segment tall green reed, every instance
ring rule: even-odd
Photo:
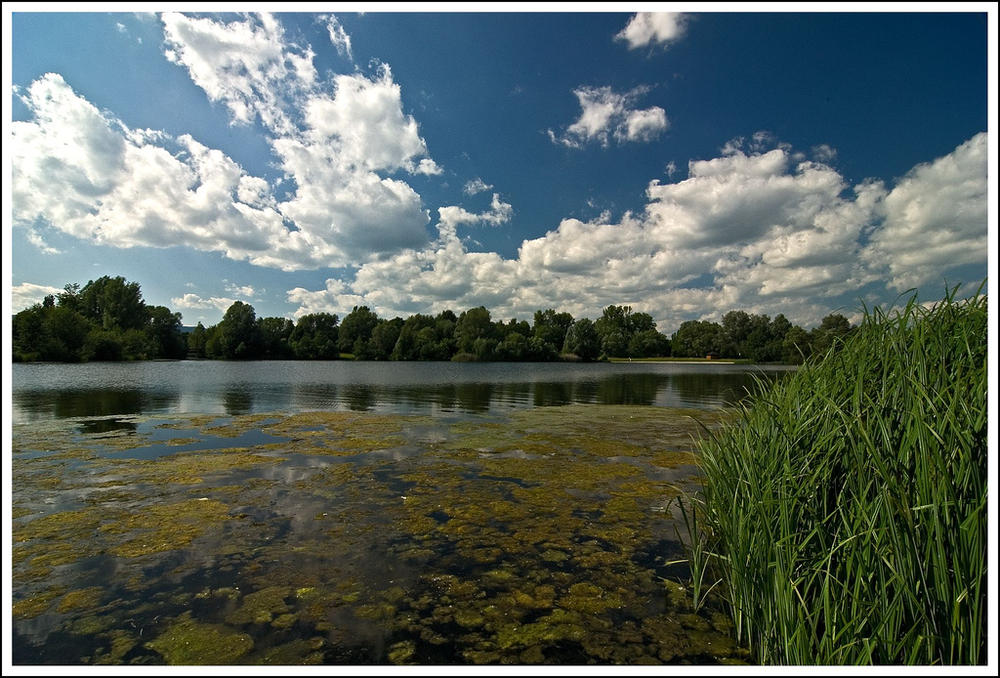
[[[693,499],[704,533],[691,539],[691,559],[702,578],[707,569],[723,580],[720,588],[730,608],[737,634],[760,662],[782,664],[973,664],[986,662],[987,602],[987,299],[981,290],[965,301],[955,300],[956,287],[934,307],[922,307],[914,298],[898,311],[865,310],[865,320],[849,339],[741,407],[734,424],[700,441],[700,459],[705,479],[701,495]]]

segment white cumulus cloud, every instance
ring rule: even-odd
[[[360,267],[352,279],[328,279],[325,289],[314,291],[297,288],[289,293],[289,300],[301,304],[297,314],[316,311],[343,312],[356,305],[368,305],[385,317],[486,305],[497,318],[529,318],[536,309],[552,307],[595,319],[608,304],[627,304],[653,315],[662,331],[673,332],[685,319],[719,319],[723,313],[738,308],[753,313],[784,314],[793,322],[812,328],[831,310],[830,300],[883,279],[883,270],[920,271],[924,261],[911,262],[912,252],[896,237],[915,232],[945,239],[948,233],[961,242],[963,255],[950,262],[954,249],[931,256],[938,271],[962,262],[986,263],[985,199],[980,191],[986,173],[981,154],[986,136],[977,136],[945,157],[915,168],[890,192],[877,180],[850,186],[836,170],[794,151],[767,135],[757,135],[748,153],[734,146],[719,157],[689,162],[688,178],[672,183],[650,182],[644,211],[612,220],[605,214],[593,221],[565,219],[543,236],[523,241],[516,258],[508,259],[491,252],[470,252],[455,232],[456,224],[477,222],[477,215],[455,206],[440,210],[439,239],[428,248],[407,250]],[[921,190],[946,204],[931,211],[911,206]],[[959,215],[947,223],[937,217],[944,214]]]
[[[14,313],[30,307],[37,303],[41,303],[47,295],[57,295],[65,291],[61,288],[58,288],[26,282],[11,286],[11,308]]]
[[[490,184],[488,184],[480,178],[478,177],[465,183],[462,191],[467,195],[474,195],[478,193],[486,191],[494,187]]]
[[[446,206],[438,208],[440,220],[440,226],[453,231],[455,227],[465,224],[484,224],[496,226],[508,222],[514,212],[511,204],[503,202],[498,193],[493,193],[490,209],[480,213],[472,213],[459,206]]]
[[[689,18],[687,14],[670,12],[639,12],[633,16],[625,27],[615,37],[619,40],[627,42],[630,49],[635,49],[654,44],[667,44],[680,38],[684,32]]]
[[[193,310],[204,309],[212,309],[223,312],[227,310],[236,300],[232,298],[222,297],[210,297],[204,298],[197,294],[193,293],[187,293],[182,296],[171,298],[171,307],[177,309],[189,309]]]
[[[176,138],[154,130],[132,129],[77,94],[59,74],[46,74],[17,94],[29,108],[33,118],[12,124],[13,219],[44,252],[39,227],[44,225],[83,239],[118,247],[147,246],[155,247],[186,246],[267,267],[289,270],[355,265],[390,252],[427,244],[430,216],[416,191],[395,172],[438,176],[443,170],[429,156],[415,120],[403,111],[401,92],[387,65],[368,77],[360,72],[317,81],[310,47],[288,44],[279,22],[269,14],[226,23],[170,13],[161,18],[170,59],[184,68],[210,99],[224,103],[234,122],[264,125],[277,163],[292,189],[279,200],[267,180],[250,174],[229,157],[186,134]]]
[[[625,93],[616,93],[609,86],[599,87],[580,87],[574,91],[582,108],[580,117],[561,134],[548,130],[551,141],[577,149],[589,142],[595,142],[606,147],[612,139],[618,143],[652,141],[670,126],[664,109],[657,106],[645,109],[637,109],[633,107],[635,100],[649,90],[642,86]]]
[[[211,18],[196,18],[177,13],[164,13],[162,17],[167,59],[186,68],[193,82],[205,91],[210,100],[222,102],[229,110],[235,123],[249,124],[258,118],[268,128],[280,133],[288,133],[295,129],[291,114],[292,102],[315,83],[317,75],[312,63],[313,55],[312,48],[286,44],[282,25],[273,15],[263,14],[224,24]]]
[[[913,168],[888,194],[881,205],[885,223],[872,236],[866,255],[871,265],[887,262],[891,286],[900,291],[925,283],[939,283],[944,286],[943,272],[952,267],[983,262],[986,256],[987,192],[987,166],[988,144],[987,134],[983,132],[973,137],[945,156]]]

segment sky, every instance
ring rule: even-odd
[[[87,6],[84,12],[47,11],[53,4],[4,3],[9,81],[5,249],[10,255],[10,308],[14,313],[71,284],[116,275],[140,283],[145,302],[181,312],[184,325],[215,324],[234,301],[250,303],[260,317],[329,312],[342,316],[364,304],[384,318],[487,306],[494,320],[531,319],[535,311],[550,308],[594,319],[611,303],[649,313],[668,336],[685,320],[718,320],[731,309],[785,317],[809,329],[833,311],[857,321],[864,307],[892,305],[915,291],[925,300],[939,299],[949,286],[971,294],[987,276],[995,218],[995,108],[996,16],[993,3],[934,5],[918,13],[822,5],[825,11],[739,13],[699,4],[694,11],[630,12],[628,3],[569,13],[569,5],[491,5],[426,5],[426,12],[332,5],[293,5],[303,11],[238,13],[122,11],[128,4]]]

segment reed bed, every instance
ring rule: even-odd
[[[741,408],[734,425],[701,441],[700,452],[705,478],[702,494],[694,500],[702,534],[693,540],[692,575],[703,591],[715,580],[733,615],[736,632],[758,661],[769,664],[981,664],[987,660],[987,298],[982,289],[964,302],[955,299],[956,288],[930,309],[911,301],[902,309],[865,311],[865,319],[851,338]]]

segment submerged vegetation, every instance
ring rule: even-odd
[[[108,417],[99,421],[74,419],[15,425],[13,440],[13,655],[19,664],[576,664],[741,663],[748,655],[732,641],[731,622],[714,603],[695,608],[688,588],[666,579],[684,572],[667,561],[681,553],[669,498],[696,485],[692,435],[723,423],[726,412],[638,406],[570,405],[464,417],[389,415],[366,412],[295,412],[222,417],[198,415]],[[261,443],[234,447],[254,431]]]
[[[842,314],[828,314],[812,332],[791,324],[781,313],[774,317],[730,310],[719,323],[705,320],[683,322],[670,339],[658,330],[652,317],[629,306],[609,305],[596,321],[549,309],[535,311],[532,324],[524,320],[495,320],[483,305],[457,314],[448,309],[434,316],[416,313],[408,318],[383,319],[366,306],[356,306],[342,318],[325,312],[304,315],[295,322],[287,318],[257,316],[252,305],[235,300],[220,322],[207,328],[200,324],[184,333],[180,314],[161,306],[146,306],[137,283],[105,276],[82,287],[68,284],[62,294],[46,296],[44,301],[14,315],[12,325],[13,361],[105,361],[187,357],[232,360],[270,359],[331,360],[347,357],[362,360],[544,361],[661,357],[725,357],[760,362],[799,363],[815,352],[822,352],[853,331],[849,322]]]
[[[954,300],[954,292],[942,302],[927,308],[912,302],[893,314],[875,308],[840,350],[778,382],[769,393],[742,407],[736,423],[699,445],[705,484],[691,518],[705,522],[694,544],[696,580],[710,586],[716,577],[731,610],[737,634],[760,662],[779,664],[979,664],[987,660],[987,297],[980,293],[965,301]]]

